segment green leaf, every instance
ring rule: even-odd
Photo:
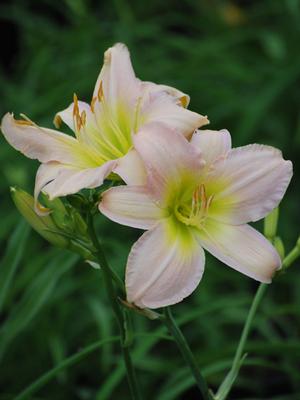
[[[58,255],[56,252],[56,254],[33,281],[26,289],[20,301],[12,311],[4,322],[0,332],[1,339],[0,346],[0,358],[3,356],[12,340],[23,330],[42,309],[44,305],[48,302],[60,277],[72,267],[78,259],[78,256],[67,254],[61,250]]]
[[[0,267],[0,311],[1,313],[8,292],[11,286],[14,277],[18,267],[22,259],[25,247],[30,229],[28,225],[25,221],[21,221],[17,227],[9,240],[7,248],[4,256],[1,262]]]
[[[91,353],[97,350],[107,343],[111,343],[119,340],[119,336],[114,336],[96,342],[90,345],[85,347],[77,353],[65,359],[60,363],[50,370],[44,374],[25,389],[21,393],[15,397],[15,400],[23,400],[28,399],[52,379],[56,377],[60,372],[73,365],[77,363],[87,356]]]

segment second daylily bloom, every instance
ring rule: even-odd
[[[127,181],[127,172],[132,163],[136,163],[138,159],[132,150],[132,135],[138,132],[140,128],[152,121],[161,121],[174,128],[186,136],[191,136],[194,130],[198,127],[208,123],[207,118],[186,109],[189,99],[187,95],[173,88],[146,82],[142,82],[135,76],[131,63],[129,53],[125,45],[117,44],[105,52],[103,67],[98,78],[92,99],[91,104],[78,101],[75,95],[73,103],[65,110],[57,114],[54,122],[58,128],[63,120],[75,133],[75,138],[57,131],[40,127],[28,120],[15,120],[11,114],[6,114],[2,121],[1,129],[8,142],[14,147],[30,158],[38,159],[42,164],[37,173],[35,192],[36,199],[41,190],[49,195],[50,199],[68,194],[75,193],[84,188],[93,188],[99,186],[110,173],[114,171]]]
[[[231,139],[228,131],[200,131],[194,134],[190,143],[185,138],[161,124],[155,123],[144,128],[134,139],[136,149],[143,160],[147,171],[147,182],[143,185],[134,185],[114,187],[105,192],[100,207],[101,212],[112,220],[125,225],[147,230],[133,246],[128,259],[126,274],[127,300],[142,308],[155,308],[177,303],[193,292],[202,277],[205,259],[203,247],[226,264],[242,273],[259,281],[269,283],[274,273],[281,265],[280,257],[275,249],[264,236],[247,224],[262,218],[278,205],[284,194],[292,176],[292,163],[282,158],[281,152],[274,148],[257,144],[231,149]]]

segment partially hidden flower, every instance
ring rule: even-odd
[[[284,194],[292,176],[292,163],[283,159],[280,151],[272,147],[255,144],[232,149],[230,134],[227,130],[215,131],[203,130],[195,133],[190,142],[161,124],[155,123],[144,128],[135,138],[135,147],[143,160],[147,171],[147,182],[143,185],[133,185],[114,187],[105,192],[99,207],[101,212],[109,218],[119,223],[137,228],[147,230],[133,246],[128,258],[126,273],[126,288],[128,301],[140,307],[156,308],[177,303],[194,291],[201,279],[204,269],[205,257],[203,249],[207,250],[224,263],[244,274],[261,282],[269,283],[274,273],[281,265],[281,260],[276,250],[265,237],[247,223],[261,219],[277,206]]]
[[[100,186],[105,178],[113,171],[117,173],[127,181],[127,173],[139,160],[132,148],[133,141],[132,137],[145,125],[153,121],[161,121],[174,128],[187,137],[191,136],[196,128],[208,123],[207,118],[185,108],[189,102],[189,97],[178,90],[167,86],[141,81],[135,76],[126,46],[122,44],[117,44],[105,52],[104,63],[96,84],[91,103],[79,102],[75,94],[73,103],[66,109],[58,113],[54,120],[55,126],[59,127],[62,121],[74,131],[75,137],[67,135],[55,130],[40,127],[28,119],[20,120],[14,119],[13,115],[8,113],[3,118],[1,128],[5,137],[10,144],[30,158],[37,159],[42,163],[37,172],[35,190],[35,199],[42,190],[51,199],[69,194],[75,193],[84,188],[92,188]],[[139,168],[135,168],[138,174]]]

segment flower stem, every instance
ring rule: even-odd
[[[300,245],[298,244],[299,240],[298,240],[297,244],[284,259],[282,265],[282,270],[284,273],[286,269],[291,266],[294,261],[300,256]]]
[[[261,283],[259,286],[254,298],[246,320],[241,336],[234,358],[231,369],[222,383],[218,390],[217,394],[214,396],[215,400],[224,400],[227,396],[230,391],[237,376],[245,356],[243,355],[244,349],[250,330],[257,309],[268,286],[267,284]]]
[[[164,316],[162,320],[167,327],[170,333],[173,337],[185,361],[188,365],[197,383],[197,385],[202,395],[202,400],[208,400],[212,399],[207,386],[206,382],[201,373],[195,359],[193,354],[184,336],[177,324],[172,314],[170,306],[164,309]]]
[[[107,294],[116,318],[120,333],[120,339],[124,362],[125,362],[126,372],[132,400],[141,400],[140,392],[139,391],[136,376],[131,357],[129,349],[129,345],[127,339],[128,336],[127,331],[127,324],[125,324],[124,314],[119,305],[117,296],[113,282],[113,278],[111,274],[111,270],[102,247],[96,235],[93,221],[93,217],[90,212],[87,217],[88,231],[93,244],[97,251],[95,255],[101,267],[105,286],[107,291]]]
[[[214,397],[215,400],[225,400],[233,385],[246,355],[243,355],[246,343],[255,314],[259,305],[268,286],[267,284],[261,283],[258,288],[249,311],[234,358],[231,369],[220,386],[217,393]],[[278,216],[278,210],[275,209],[266,219],[265,224],[265,235],[268,231],[267,227],[269,226],[269,232],[268,239],[276,245],[275,241],[276,235]],[[282,262],[282,270],[283,272],[299,257],[300,253],[299,238],[294,249],[286,256]],[[278,273],[280,273],[280,269]]]

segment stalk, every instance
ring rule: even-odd
[[[176,322],[172,314],[170,306],[164,309],[164,316],[162,319],[176,343],[185,361],[189,367],[194,377],[198,387],[201,393],[203,400],[211,400],[212,398],[209,392],[208,387],[205,380],[202,375],[192,352],[184,336]]]
[[[240,339],[234,358],[231,369],[224,380],[219,388],[217,393],[214,398],[217,400],[222,400],[226,399],[232,387],[237,376],[244,359],[246,355],[243,355],[246,342],[248,338],[249,334],[257,309],[268,286],[267,284],[261,283],[259,286],[254,298],[246,320]]]
[[[117,294],[113,282],[113,278],[111,271],[101,244],[97,238],[94,226],[93,216],[89,213],[87,218],[88,230],[92,242],[96,250],[95,256],[97,259],[102,271],[105,286],[110,303],[115,315],[120,333],[120,340],[127,376],[129,386],[132,400],[141,400],[140,392],[139,392],[135,370],[132,361],[127,338],[128,336],[127,328],[128,324],[125,323],[124,314],[119,305]]]

